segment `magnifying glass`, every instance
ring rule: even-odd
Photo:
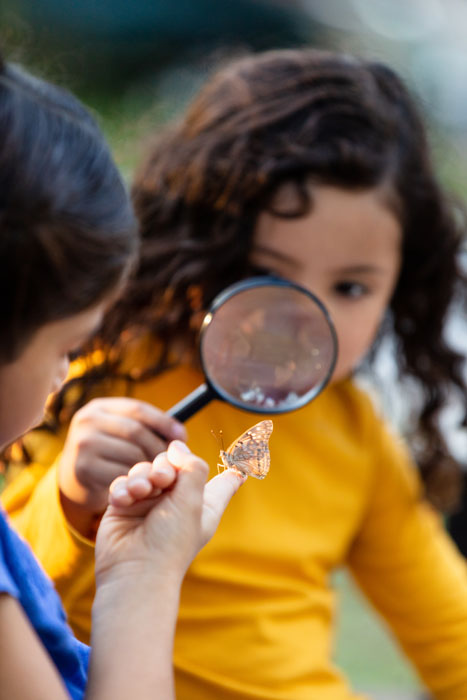
[[[168,414],[184,422],[213,399],[223,400],[239,408],[257,413],[279,414],[303,407],[322,391],[331,377],[337,358],[337,336],[328,312],[320,300],[310,292],[297,284],[279,278],[262,276],[249,278],[232,285],[219,294],[214,300],[202,323],[199,344],[201,364],[206,381],[169,410]]]

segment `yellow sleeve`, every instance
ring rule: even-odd
[[[349,563],[356,580],[367,596],[389,624],[406,653],[412,660],[424,682],[438,700],[462,700],[467,698],[467,565],[446,533],[440,518],[423,499],[417,470],[400,441],[379,424],[375,432],[375,457],[377,461],[369,508],[365,514],[359,534],[352,547]]]
[[[59,452],[55,460],[51,465],[35,462],[22,470],[5,489],[1,496],[2,503],[14,528],[28,542],[47,573],[52,579],[66,609],[69,621],[79,639],[89,643],[91,610],[94,593],[94,544],[84,538],[69,525],[61,507],[57,476],[57,462],[61,453]],[[35,435],[34,439],[40,442],[39,456],[45,461],[57,452],[57,437],[39,431],[41,435]],[[32,452],[30,444],[27,448]]]

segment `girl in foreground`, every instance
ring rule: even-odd
[[[0,61],[0,238],[2,325],[0,348],[0,444],[4,447],[41,420],[47,395],[58,389],[68,370],[68,355],[98,327],[109,304],[115,301],[137,252],[137,236],[133,213],[120,177],[96,125],[78,101],[69,94]],[[92,652],[73,637],[57,595],[26,544],[10,528],[4,513],[0,512],[0,697],[10,700],[116,699],[173,698],[172,643],[182,577],[191,559],[211,535],[225,506],[241,481],[232,472],[205,486],[207,465],[176,440],[152,462],[143,461],[111,485],[109,503],[96,542],[97,593],[93,609]],[[181,428],[155,408],[149,415],[156,429],[169,438]]]
[[[4,496],[19,528],[30,540],[56,581],[76,628],[86,635],[92,594],[92,541],[92,522],[102,511],[110,478],[126,472],[136,454],[144,454],[147,435],[138,415],[142,400],[167,408],[203,381],[196,363],[196,335],[202,311],[223,287],[251,274],[270,272],[296,281],[317,294],[328,307],[337,329],[340,356],[330,386],[305,409],[274,418],[271,471],[265,482],[248,482],[229,508],[213,540],[190,567],[183,588],[174,650],[178,700],[346,700],[358,698],[331,661],[335,607],[330,578],[336,568],[347,566],[374,607],[384,617],[434,696],[440,700],[464,700],[467,696],[467,576],[465,564],[452,545],[428,498],[441,507],[451,505],[456,493],[456,466],[440,434],[436,416],[451,392],[465,392],[460,372],[461,360],[443,341],[443,320],[456,291],[465,292],[456,259],[463,238],[434,176],[422,124],[405,86],[388,67],[340,55],[309,51],[286,51],[255,56],[236,62],[212,78],[178,125],[152,149],[134,182],[133,197],[142,229],[142,259],[127,291],[108,316],[84,377],[78,377],[55,405],[61,432],[35,432],[25,441],[34,464]],[[353,376],[382,334],[393,334],[401,374],[419,387],[421,399],[413,418],[411,441],[422,478],[401,439],[388,428]],[[218,451],[209,431],[222,429],[227,443],[251,425],[253,416],[215,401],[187,422],[190,447],[215,466]],[[68,411],[73,412],[82,389],[83,397],[117,395],[92,401],[75,414],[63,448]],[[38,511],[47,506],[51,523],[40,523]],[[135,421],[133,433],[123,431],[129,416]]]

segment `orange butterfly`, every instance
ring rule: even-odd
[[[270,454],[268,444],[273,428],[273,424],[272,420],[263,420],[246,431],[230,445],[226,451],[221,450],[220,455],[222,462],[224,468],[237,470],[244,475],[250,476],[260,479],[264,479],[268,472],[270,467]]]

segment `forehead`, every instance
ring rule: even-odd
[[[367,259],[370,263],[376,257],[380,262],[388,255],[399,251],[402,235],[399,218],[389,200],[387,191],[383,188],[355,191],[320,185],[310,187],[311,208],[304,216],[289,218],[280,217],[281,212],[297,211],[297,195],[293,187],[285,186],[279,191],[273,205],[275,214],[265,212],[259,217],[255,238],[257,250],[263,249],[287,257],[295,257],[299,261],[309,252],[318,256],[316,263],[332,258],[338,264],[360,264]]]
[[[47,352],[53,348],[67,352],[74,348],[67,347],[71,345],[83,343],[92,332],[96,330],[102,320],[105,309],[104,303],[99,303],[94,307],[65,318],[49,322],[40,327],[33,336],[23,352],[23,356],[35,356],[43,359],[47,359]]]

